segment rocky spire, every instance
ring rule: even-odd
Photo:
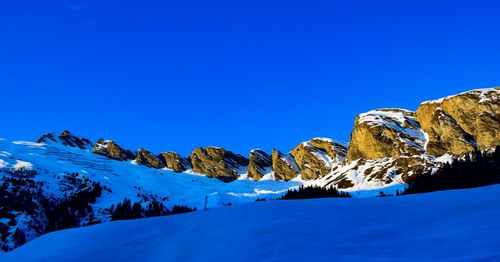
[[[137,153],[137,155],[135,159],[136,163],[150,167],[159,169],[165,167],[164,163],[163,163],[153,154],[149,151],[142,148],[140,148]]]
[[[207,176],[208,177],[214,177],[227,182],[237,179],[239,175],[239,169],[248,167],[248,159],[240,155],[231,152],[219,147],[209,147],[205,148],[198,147],[190,154],[191,163],[193,167],[193,171]]]
[[[176,172],[182,172],[192,168],[191,164],[188,158],[184,158],[179,155],[178,153],[174,152],[162,152],[158,157],[165,165],[168,168]]]
[[[94,146],[93,149],[93,153],[105,156],[112,159],[124,161],[127,160],[131,160],[135,159],[135,154],[131,151],[123,148],[113,141],[109,140],[103,140],[101,137]]]
[[[249,165],[248,168],[248,177],[253,179],[256,180],[260,180],[265,174],[267,172],[272,170],[272,156],[268,154],[264,151],[260,149],[254,149],[250,151]]]

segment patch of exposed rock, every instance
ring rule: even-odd
[[[419,124],[415,119],[412,112],[400,109],[380,109],[361,114],[356,118],[355,125],[351,135],[351,139],[347,157],[350,162],[359,159],[371,160],[389,157],[396,158],[400,156],[409,156],[423,154],[425,145],[425,135],[422,131]]]
[[[92,148],[92,143],[89,139],[72,135],[69,131],[66,130],[57,136],[56,136],[52,133],[48,133],[41,136],[36,142],[39,143],[60,143],[65,146],[76,147],[80,148],[81,149],[88,149]]]
[[[477,149],[483,150],[500,145],[500,106],[500,88],[489,88],[470,91],[438,100],[434,101],[425,102],[421,104],[416,113],[416,118],[421,124],[423,129],[429,136],[429,142],[427,147],[428,153],[439,156],[449,153],[459,156]]]
[[[427,143],[426,152],[435,156],[441,156],[447,153],[452,154],[456,156],[460,156],[472,151],[476,150],[476,143],[472,135],[463,130],[462,128],[455,119],[442,110],[440,103],[425,103],[420,105],[415,114],[416,119],[418,120],[428,139]]]
[[[188,158],[181,157],[178,153],[174,152],[162,152],[158,157],[165,165],[168,168],[176,172],[182,172],[192,168],[190,162]]]
[[[334,166],[339,165],[345,158],[347,153],[347,149],[338,143],[335,143],[328,139],[319,138],[315,138],[310,141],[301,143],[290,152],[301,171],[301,178],[305,180],[312,180],[320,178],[331,172]]]
[[[286,155],[275,149],[273,149],[272,154],[272,166],[274,174],[276,180],[283,180],[287,181],[295,178],[300,173],[300,169],[294,159],[290,155]]]
[[[94,146],[93,149],[93,153],[97,154],[113,159],[122,161],[135,159],[135,154],[131,151],[123,148],[113,141],[109,140],[103,140],[101,137]]]
[[[206,175],[208,177],[214,177],[227,182],[237,179],[239,175],[238,172],[242,167],[248,167],[248,159],[238,154],[235,154],[230,151],[217,147],[211,147],[203,148],[199,147],[192,152],[190,156],[193,171],[199,173]]]
[[[137,153],[137,155],[135,159],[136,163],[143,165],[148,167],[157,168],[157,169],[165,167],[164,163],[163,163],[153,154],[149,151],[142,148],[140,148]]]
[[[254,149],[250,151],[250,155],[248,169],[248,177],[253,179],[255,180],[259,180],[264,176],[266,172],[272,168],[272,156],[268,154],[264,151],[259,149]]]

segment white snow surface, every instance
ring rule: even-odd
[[[269,201],[212,209],[187,214],[138,220],[112,222],[88,227],[54,232],[41,237],[1,257],[2,262],[19,261],[235,261],[500,261],[500,224],[499,185],[480,188],[381,198],[326,199],[290,201]]]
[[[447,99],[453,98],[453,97],[466,94],[473,94],[478,95],[479,99],[480,97],[479,103],[483,103],[487,102],[491,100],[496,100],[500,99],[500,87],[496,87],[492,88],[481,88],[468,91],[457,94],[452,95],[438,99],[434,100],[425,101],[421,104],[430,103],[440,103]]]
[[[112,193],[105,191],[93,206],[96,211],[115,205],[127,197],[133,201],[140,201],[138,194],[145,195],[155,195],[169,199],[164,203],[168,207],[175,205],[185,205],[203,209],[205,196],[209,195],[208,202],[209,207],[221,206],[228,203],[252,202],[259,198],[277,198],[291,187],[301,185],[295,181],[283,181],[265,180],[261,181],[245,180],[238,180],[228,183],[191,172],[177,173],[167,169],[155,169],[135,164],[131,161],[120,161],[112,160],[88,151],[61,145],[57,143],[51,144],[43,144],[28,142],[1,140],[0,145],[0,151],[7,152],[0,155],[0,168],[31,169],[38,171],[35,180],[44,182],[45,186],[44,190],[57,197],[61,194],[57,178],[65,172],[70,173],[75,172],[111,189]],[[247,172],[242,169],[240,173]]]

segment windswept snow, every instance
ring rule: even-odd
[[[89,227],[55,232],[41,237],[3,256],[2,261],[169,261],[500,261],[500,232],[498,196],[500,192],[500,185],[489,187],[387,198],[327,199],[292,201],[266,201],[166,217],[107,223]]]
[[[0,168],[4,168],[8,166],[9,164],[9,163],[2,159],[0,159]]]
[[[9,167],[17,169],[33,169],[40,172],[34,179],[44,182],[47,186],[46,190],[58,194],[58,182],[56,177],[64,173],[76,172],[111,189],[112,192],[105,192],[92,207],[97,211],[109,207],[128,198],[134,201],[140,200],[139,195],[155,195],[161,198],[166,198],[165,206],[169,207],[180,204],[203,209],[205,196],[216,192],[218,193],[208,197],[208,207],[214,207],[229,203],[253,202],[258,198],[274,198],[280,192],[285,192],[288,188],[302,184],[296,181],[275,181],[265,180],[256,182],[252,180],[237,180],[230,183],[225,183],[217,179],[194,173],[190,171],[182,173],[178,173],[165,169],[155,169],[136,164],[132,161],[120,161],[112,160],[85,150],[56,144],[43,144],[21,141],[12,142],[8,141],[0,141],[0,148],[3,152],[0,156],[0,168],[5,168],[10,163]],[[238,170],[240,174],[246,173],[246,167]],[[10,160],[13,156],[15,160]]]
[[[468,94],[476,94],[480,97],[479,103],[484,103],[494,99],[500,99],[500,87],[495,87],[497,88],[481,88],[468,91],[457,94],[452,95],[438,99],[434,100],[425,101],[421,104],[430,103],[441,103],[445,100],[461,95]]]

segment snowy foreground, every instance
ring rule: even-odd
[[[396,197],[376,198],[329,199],[292,201],[271,201],[243,204],[174,216],[108,223],[82,228],[55,232],[41,237],[1,257],[1,261],[196,261],[500,261],[500,185],[481,188]]]

